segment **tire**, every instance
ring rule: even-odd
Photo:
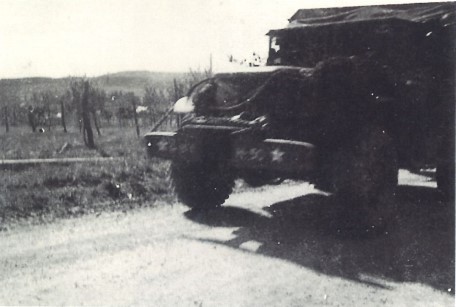
[[[234,186],[234,177],[231,171],[224,166],[223,163],[217,162],[207,163],[193,163],[173,162],[172,167],[172,177],[176,193],[180,201],[191,208],[207,209],[216,207],[222,205],[231,193]]]
[[[368,232],[383,231],[387,225],[392,223],[396,213],[395,190],[398,183],[398,167],[396,151],[391,138],[382,129],[374,127],[367,127],[359,135],[350,146],[346,146],[337,152],[332,160],[333,178],[332,182],[333,196],[338,206],[337,215],[338,224],[346,228]]]

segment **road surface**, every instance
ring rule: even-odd
[[[454,212],[451,205],[436,200],[435,183],[428,178],[402,172],[400,178],[402,185],[398,188],[399,226],[373,238],[342,237],[330,224],[331,209],[326,197],[306,183],[287,182],[279,186],[243,190],[231,196],[224,207],[206,213],[191,211],[179,204],[157,204],[153,207],[125,212],[108,213],[58,221],[47,225],[21,226],[0,233],[0,305],[139,305],[162,306],[454,306]]]

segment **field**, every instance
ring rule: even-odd
[[[186,73],[169,73],[135,71],[116,73],[88,79],[90,86],[87,90],[88,100],[85,112],[90,112],[91,124],[94,135],[95,149],[89,149],[85,144],[79,126],[82,121],[82,89],[76,85],[82,85],[82,78],[62,78],[58,79],[44,78],[0,79],[0,160],[49,159],[111,157],[112,161],[57,164],[41,164],[30,166],[0,166],[0,229],[6,229],[15,223],[33,223],[51,221],[57,218],[75,216],[109,210],[121,210],[154,204],[155,200],[172,198],[169,176],[169,162],[147,158],[142,138],[137,136],[135,119],[142,135],[158,122],[175,99],[184,95],[187,88],[202,77],[200,72]],[[176,122],[169,118],[159,129],[176,129]],[[68,133],[63,133],[62,122],[68,127]],[[101,128],[101,136],[96,132],[97,123]]]
[[[0,170],[0,226],[4,230],[16,223],[35,223],[51,221],[55,219],[110,210],[126,210],[130,208],[154,204],[154,200],[171,198],[168,176],[169,165],[166,161],[148,159],[141,139],[132,127],[112,127],[102,129],[102,135],[95,138],[97,149],[91,150],[85,147],[82,136],[75,128],[64,134],[59,126],[44,133],[32,133],[28,127],[13,127],[9,133],[0,133],[1,150],[0,159],[58,158],[77,157],[113,157],[119,160],[91,163],[45,164],[30,166],[3,166]]]

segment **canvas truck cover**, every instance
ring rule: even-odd
[[[441,3],[415,4],[336,8],[310,9],[298,10],[289,20],[288,26],[282,29],[271,30],[267,34],[271,39],[271,43],[268,61],[268,65],[292,65],[313,67],[318,62],[334,56],[347,56],[363,54],[367,52],[376,52],[388,63],[396,66],[401,65],[406,61],[414,61],[418,63],[430,53],[451,53],[448,49],[454,49],[456,14],[456,2]],[[399,70],[405,70],[400,66]]]
[[[288,28],[307,26],[316,26],[326,24],[333,24],[339,22],[352,22],[379,19],[389,19],[393,18],[413,22],[425,23],[431,21],[437,21],[443,26],[454,23],[456,18],[456,2],[442,2],[440,3],[404,4],[400,5],[385,5],[357,7],[330,8],[314,9],[302,9],[297,11],[289,20]]]

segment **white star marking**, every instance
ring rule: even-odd
[[[283,160],[283,156],[285,153],[281,151],[277,148],[271,152],[272,160],[272,162],[282,162]]]

